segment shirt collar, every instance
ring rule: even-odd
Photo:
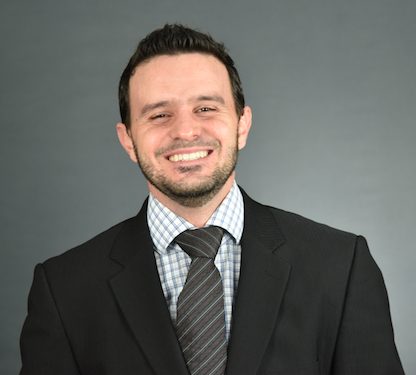
[[[161,254],[165,254],[170,244],[179,234],[188,229],[195,228],[193,225],[174,213],[166,207],[151,194],[149,194],[147,216],[150,233],[157,252]],[[239,244],[242,235],[244,223],[244,205],[242,195],[235,181],[228,194],[214,212],[206,224],[207,226],[212,225],[218,226],[226,230],[233,238],[236,244]]]

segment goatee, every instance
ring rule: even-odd
[[[210,177],[202,179],[200,183],[189,185],[185,182],[178,182],[170,181],[166,176],[159,173],[147,162],[140,156],[135,144],[134,150],[139,166],[144,176],[148,181],[152,185],[172,200],[183,206],[190,207],[201,207],[211,200],[221,189],[234,171],[237,163],[238,155],[237,141],[234,147],[230,147],[225,158],[225,163],[215,169]],[[202,167],[198,165],[187,167],[179,167],[178,169],[182,174],[198,172]]]

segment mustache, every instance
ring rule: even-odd
[[[178,140],[173,142],[167,146],[161,148],[156,151],[156,156],[160,156],[168,152],[172,152],[182,148],[201,147],[218,148],[219,146],[219,142],[217,141],[208,141],[200,140],[190,141]]]

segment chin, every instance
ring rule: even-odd
[[[166,179],[157,181],[158,182],[152,184],[156,189],[171,200],[185,207],[201,207],[213,199],[225,185],[229,179],[232,173],[226,175],[222,174],[203,178],[204,181],[198,181],[193,183],[177,182],[167,181]]]

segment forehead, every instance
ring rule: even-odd
[[[167,55],[163,55],[155,57],[139,65],[136,69],[130,80],[130,93],[131,99],[141,100],[145,98],[150,100],[157,99],[161,96],[181,96],[196,95],[208,93],[212,94],[215,93],[226,97],[224,99],[231,99],[232,95],[230,81],[227,69],[222,62],[215,57],[211,55],[199,53],[183,53],[185,54]]]

